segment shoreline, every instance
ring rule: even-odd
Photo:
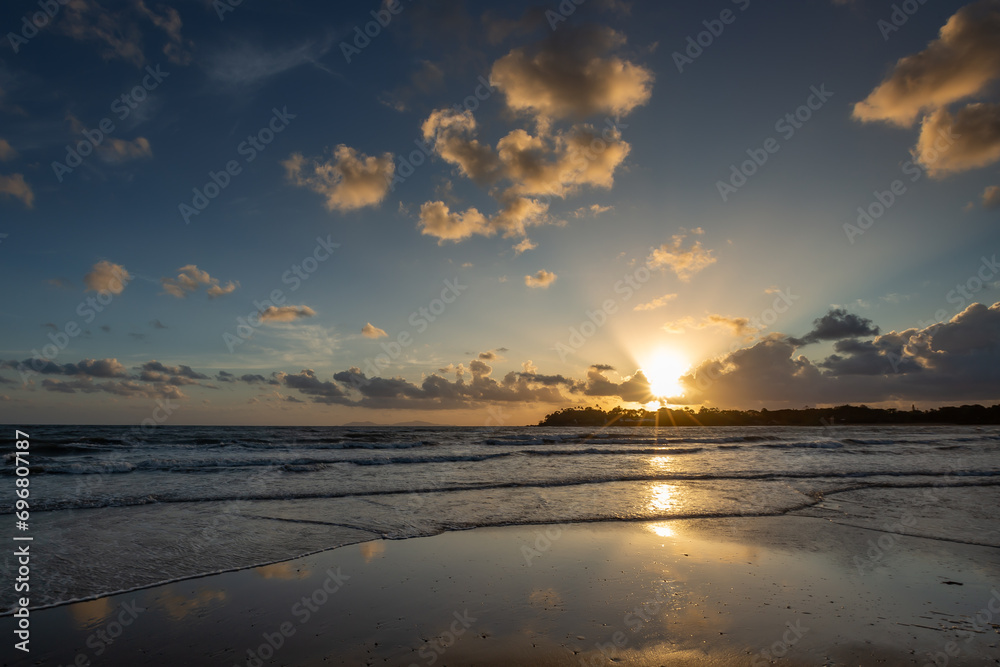
[[[869,559],[871,528],[840,525],[816,516],[784,516],[625,522],[598,522],[476,528],[402,540],[375,539],[257,567],[209,575],[32,611],[32,655],[26,660],[4,645],[0,653],[11,664],[132,664],[186,660],[199,664],[256,665],[366,664],[415,665],[450,664],[609,664],[612,657],[632,664],[759,665],[782,655],[782,664],[855,664],[883,658],[894,664],[926,665],[938,652],[952,665],[1000,664],[1000,549],[899,534],[870,567],[859,567],[856,558]],[[991,615],[989,628],[974,620],[983,609]],[[959,653],[946,653],[951,641]]]
[[[259,511],[228,515],[227,535],[209,532],[207,540],[199,541],[197,513],[184,514],[192,530],[176,546],[209,556],[220,549],[226,550],[233,535],[255,535],[257,540],[247,545],[261,549],[257,558],[211,571],[185,572],[183,567],[173,570],[174,577],[148,580],[137,585],[112,588],[74,598],[28,607],[32,613],[204,578],[265,567],[372,542],[400,543],[455,533],[492,529],[528,530],[546,527],[639,525],[661,522],[725,522],[740,519],[812,518],[864,532],[885,533],[887,526],[883,519],[905,507],[919,515],[904,524],[897,521],[890,533],[960,545],[1000,548],[1000,533],[985,509],[1000,502],[1000,483],[965,479],[944,483],[909,485],[890,484],[866,485],[826,490],[797,504],[772,511],[737,511],[688,514],[674,510],[665,516],[572,518],[523,520],[467,526],[439,526],[434,532],[389,537],[371,528],[321,521],[290,520],[272,509],[271,516],[259,516]],[[106,514],[109,510],[127,516],[135,511],[143,512],[145,524],[157,524],[176,508],[173,503],[154,503],[145,505],[85,508],[48,511],[64,523],[94,528],[92,522],[107,525]],[[306,525],[309,532],[287,536],[300,546],[313,546],[300,552],[282,550],[275,538],[273,519],[281,522],[280,527]],[[193,505],[199,514],[214,516],[215,502],[181,503],[183,511]],[[166,572],[171,559],[148,562],[146,571]],[[113,571],[126,571],[133,566],[129,560],[118,559],[109,563]],[[302,500],[259,501],[295,510]],[[102,540],[102,534],[82,530],[94,540]],[[947,519],[952,516],[962,516],[962,527]],[[14,615],[13,605],[0,613],[0,617]],[[894,510],[886,510],[887,502],[903,503]],[[860,507],[878,508],[867,516]],[[945,511],[945,521],[934,515]],[[262,555],[271,548],[270,558]],[[104,538],[115,533],[113,528]]]

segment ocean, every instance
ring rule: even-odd
[[[130,426],[20,426],[30,437],[30,524],[32,560],[31,607],[43,607],[213,573],[273,563],[335,547],[378,539],[403,539],[485,526],[603,521],[663,521],[676,518],[768,516],[799,512],[841,523],[879,529],[899,523],[916,506],[936,505],[935,520],[909,526],[911,533],[944,540],[1000,546],[994,507],[963,506],[959,488],[942,500],[935,488],[1000,486],[1000,428],[955,426],[897,427],[609,427],[601,429],[521,427],[202,427],[162,426],[139,438]],[[0,508],[14,535],[14,458],[12,442],[2,471],[7,481]],[[18,566],[10,548],[0,563],[4,579],[12,582]],[[8,614],[15,605],[13,587],[3,587],[0,602]]]

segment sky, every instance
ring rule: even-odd
[[[0,282],[0,421],[8,423],[341,424],[354,421],[519,426],[571,405],[768,409],[855,403],[902,408],[996,402],[1000,396],[1000,0],[968,3],[858,0],[655,2],[600,0],[545,2],[327,2],[15,0],[0,10]]]

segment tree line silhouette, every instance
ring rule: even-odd
[[[987,407],[975,405],[947,406],[924,410],[899,410],[895,408],[874,408],[863,405],[844,405],[835,407],[769,410],[765,408],[758,410],[736,410],[702,407],[697,413],[690,408],[674,409],[663,407],[655,411],[641,409],[626,409],[619,405],[607,411],[599,407],[568,407],[548,415],[539,422],[538,426],[599,426],[612,425],[635,426],[745,426],[761,425],[816,426],[889,424],[938,424],[993,425],[1000,424],[1000,404]]]

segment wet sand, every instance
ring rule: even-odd
[[[767,665],[959,665],[1000,664],[1000,549],[840,525],[818,517],[769,517],[485,528],[406,540],[366,542],[254,569],[210,576],[33,612],[30,656],[25,659],[8,644],[0,652],[6,664],[74,665],[513,665]]]

